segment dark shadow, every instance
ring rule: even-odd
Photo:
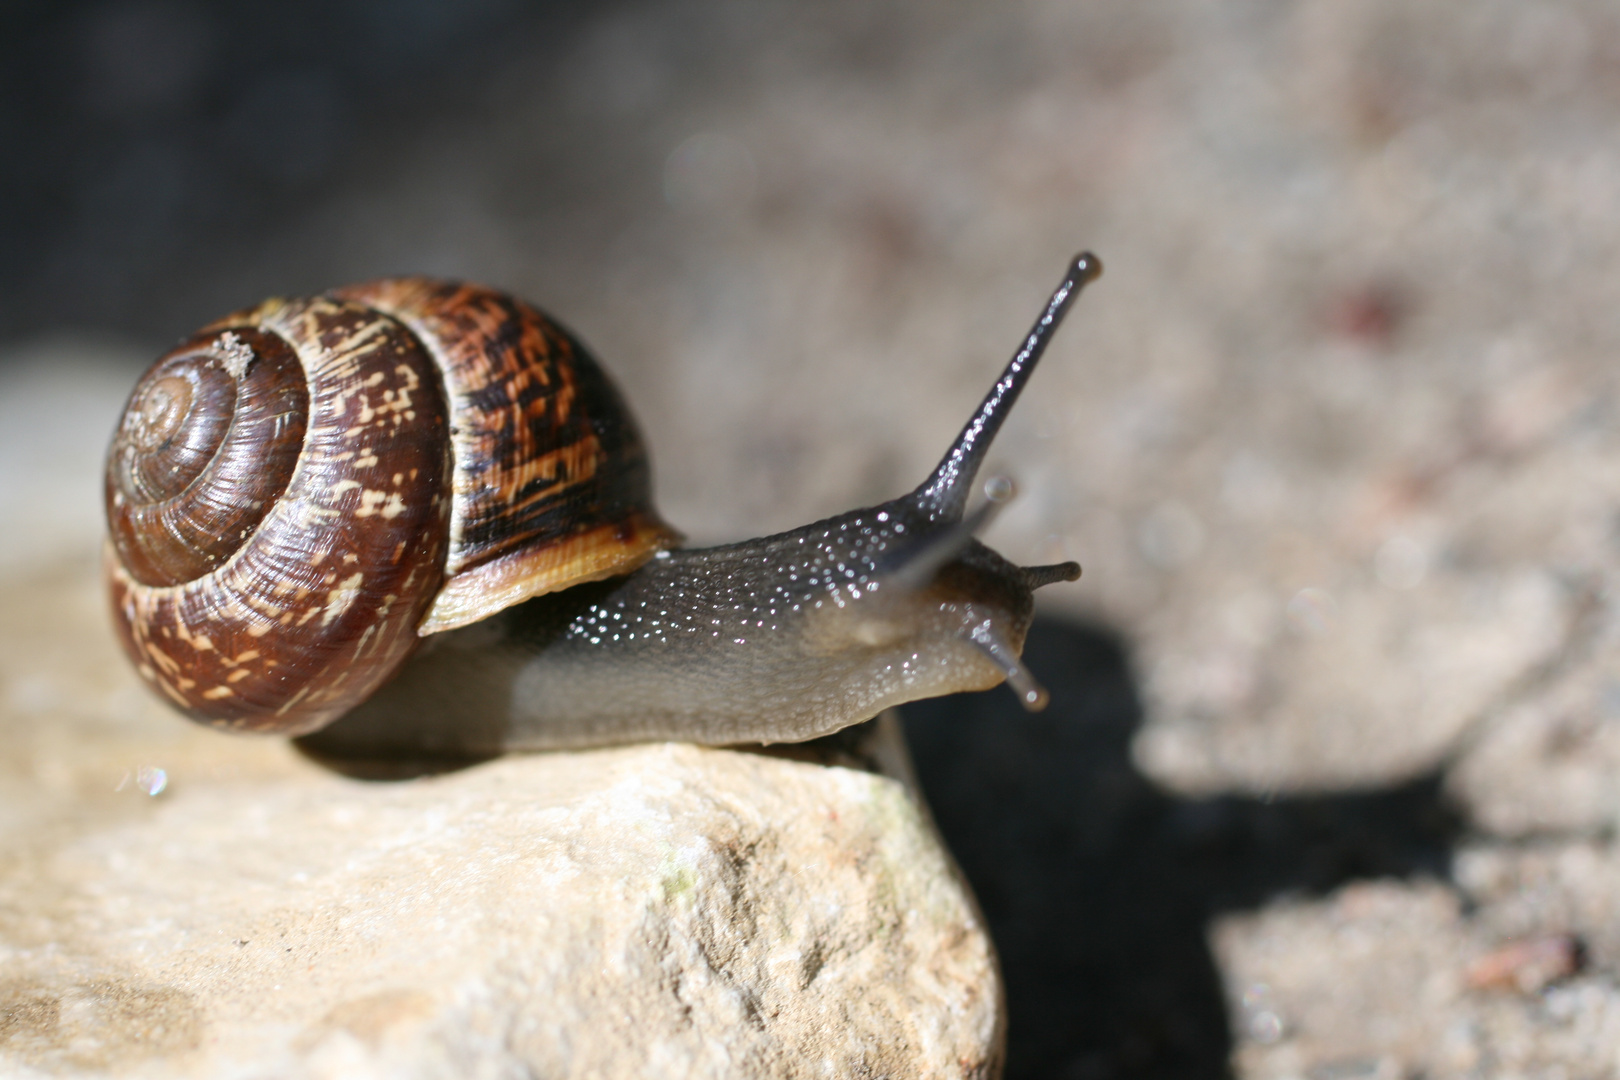
[[[286,0],[273,6],[236,0],[57,0],[0,2],[0,340],[23,339],[62,328],[105,328],[150,341],[154,356],[180,331],[273,290],[330,288],[351,258],[309,225],[358,192],[380,190],[413,165],[424,133],[454,123],[499,139],[490,114],[523,105],[526,90],[502,87],[516,75],[560,67],[579,54],[581,31],[620,0],[412,0]],[[614,169],[627,136],[608,146],[600,131],[586,153],[564,99],[537,122],[537,149],[507,148],[484,181],[508,204],[521,192],[566,193],[581,169]],[[371,273],[427,269],[377,265]]]
[[[313,735],[297,737],[291,740],[293,746],[303,757],[339,775],[358,780],[385,782],[405,781],[459,771],[498,758],[500,754],[365,754],[342,746],[330,747],[320,739],[321,731]]]
[[[1125,649],[1113,632],[1044,618],[1030,633],[1024,656],[1053,693],[1049,709],[1026,715],[1005,689],[916,703],[902,710],[915,766],[940,828],[980,900],[1003,964],[1009,1011],[1008,1079],[1136,1077],[1190,1080],[1227,1077],[1232,1038],[1221,980],[1206,942],[1210,917],[1287,893],[1318,894],[1356,878],[1447,874],[1459,822],[1444,802],[1437,774],[1384,789],[1266,801],[1235,797],[1184,799],[1157,787],[1132,763],[1129,744],[1141,721],[1141,706]]]

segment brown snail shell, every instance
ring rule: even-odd
[[[118,634],[143,678],[194,718],[224,727],[295,734],[319,728],[370,695],[405,661],[421,635],[465,625],[530,597],[627,572],[679,539],[652,508],[649,460],[638,430],[616,389],[584,347],[537,309],[493,289],[403,277],[353,286],[312,298],[273,301],[217,321],[161,357],[135,387],[109,450],[106,477],[107,571]]]

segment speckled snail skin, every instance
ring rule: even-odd
[[[966,506],[985,452],[1075,296],[1102,268],[1094,255],[1079,255],[1021,347],[929,479],[904,497],[774,536],[710,549],[684,549],[651,505],[649,461],[637,428],[612,384],[580,343],[534,308],[491,289],[419,279],[386,279],[304,299],[271,301],[208,326],[159,359],[136,386],[109,449],[106,474],[107,578],[120,639],[145,681],[192,718],[226,729],[312,736],[318,750],[341,755],[482,754],[671,738],[712,744],[799,741],[831,733],[902,702],[1009,681],[1029,708],[1041,707],[1045,695],[1019,661],[1038,586],[1079,577],[1077,564],[1019,568],[974,539],[1010,485],[989,482],[989,500],[969,515]]]

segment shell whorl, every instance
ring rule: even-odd
[[[109,531],[107,573],[119,636],[146,681],[194,718],[223,727],[296,734],[320,728],[368,696],[404,662],[422,633],[469,622],[529,596],[630,569],[677,539],[651,508],[647,455],[618,395],[582,348],[536,310],[490,289],[397,278],[307,299],[274,300],[211,325],[158,360],[135,389],[109,451],[106,484]]]
[[[253,527],[215,530],[229,550],[211,550],[193,563],[218,562],[186,580],[153,582],[130,565],[115,538],[109,559],[112,599],[122,637],[143,676],[190,715],[226,727],[295,732],[318,728],[369,694],[405,659],[442,574],[448,513],[447,417],[434,364],[408,330],[354,303],[318,298],[266,304],[252,313],[217,324],[185,346],[161,360],[137,388],[110,457],[109,490],[122,490],[121,475],[140,476],[139,456],[121,452],[124,445],[153,441],[147,420],[128,420],[155,399],[161,416],[172,367],[201,372],[217,385],[216,370],[233,379],[235,409],[210,463],[165,508],[204,531],[219,517],[258,515]],[[275,473],[290,442],[296,455],[280,496],[256,508],[258,491],[235,486],[222,454],[248,435],[276,429],[276,420],[260,421],[251,391],[262,369],[278,369],[281,352],[296,358],[307,402],[306,422],[289,419],[281,434],[265,447],[267,473]],[[224,403],[231,395],[219,389],[193,406]],[[216,431],[218,419],[193,421],[194,430]],[[220,358],[213,367],[191,360],[200,354]],[[108,505],[117,538],[117,497]]]
[[[362,303],[406,324],[434,357],[441,371],[453,418],[454,500],[445,584],[420,631],[428,635],[472,623],[516,603],[550,591],[627,572],[682,538],[657,516],[652,504],[650,464],[638,427],[618,391],[583,345],[535,308],[506,294],[481,286],[419,278],[393,278],[347,287],[332,294]]]
[[[309,400],[302,368],[292,349],[280,337],[246,327],[213,335],[199,335],[161,359],[135,389],[108,454],[106,493],[111,540],[132,577],[145,585],[177,585],[211,572],[239,549],[292,479],[308,421]]]

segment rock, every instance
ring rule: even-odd
[[[912,798],[899,782],[853,770],[670,744],[565,756],[512,758],[449,776],[385,786],[320,775],[279,747],[260,747],[283,766],[254,777],[176,768],[156,798],[126,788],[124,813],[62,846],[11,845],[0,992],[0,1061],[56,1073],[221,1076],[252,1066],[278,1074],[415,1076],[991,1076],[999,1025],[994,959],[969,902]]]
[[[1464,974],[1451,964],[1463,936],[1455,896],[1437,883],[1408,887],[1391,882],[1349,886],[1324,901],[1275,905],[1259,915],[1229,917],[1216,926],[1214,944],[1227,979],[1239,1044],[1237,1058],[1242,1075],[1258,1077],[1331,1073],[1359,1077],[1406,1076],[1412,1063],[1432,1064],[1428,1054],[1438,1043],[1431,1019],[1452,1006],[1460,993]]]
[[[91,538],[80,538],[81,557],[0,580],[0,1072],[8,1075],[453,1077],[476,1076],[796,1077],[800,1076],[989,1077],[999,1074],[1003,1023],[996,960],[976,909],[908,784],[887,775],[817,762],[813,746],[789,756],[668,744],[502,759],[447,774],[388,784],[349,779],[299,755],[286,741],[225,736],[186,724],[149,697],[118,653],[105,617]],[[904,750],[891,720],[857,750],[904,774]]]
[[[1620,685],[1615,674],[1620,668],[1620,617],[1592,596],[1574,645],[1486,719],[1448,777],[1450,790],[1481,830],[1511,839],[1535,836],[1612,834],[1620,820],[1620,723]]]
[[[1458,859],[1456,890],[1436,882],[1377,882],[1348,886],[1321,900],[1280,902],[1255,913],[1220,919],[1212,937],[1226,979],[1237,1045],[1233,1061],[1242,1076],[1437,1077],[1588,1074],[1595,1063],[1620,1061],[1620,992],[1607,974],[1616,957],[1616,857],[1612,844],[1570,843],[1517,851],[1487,844],[1465,850]]]
[[[151,360],[115,343],[79,336],[58,336],[0,352],[0,504],[0,575],[29,572],[62,558],[65,551],[95,552],[103,520],[99,476],[107,442],[138,373]]]

